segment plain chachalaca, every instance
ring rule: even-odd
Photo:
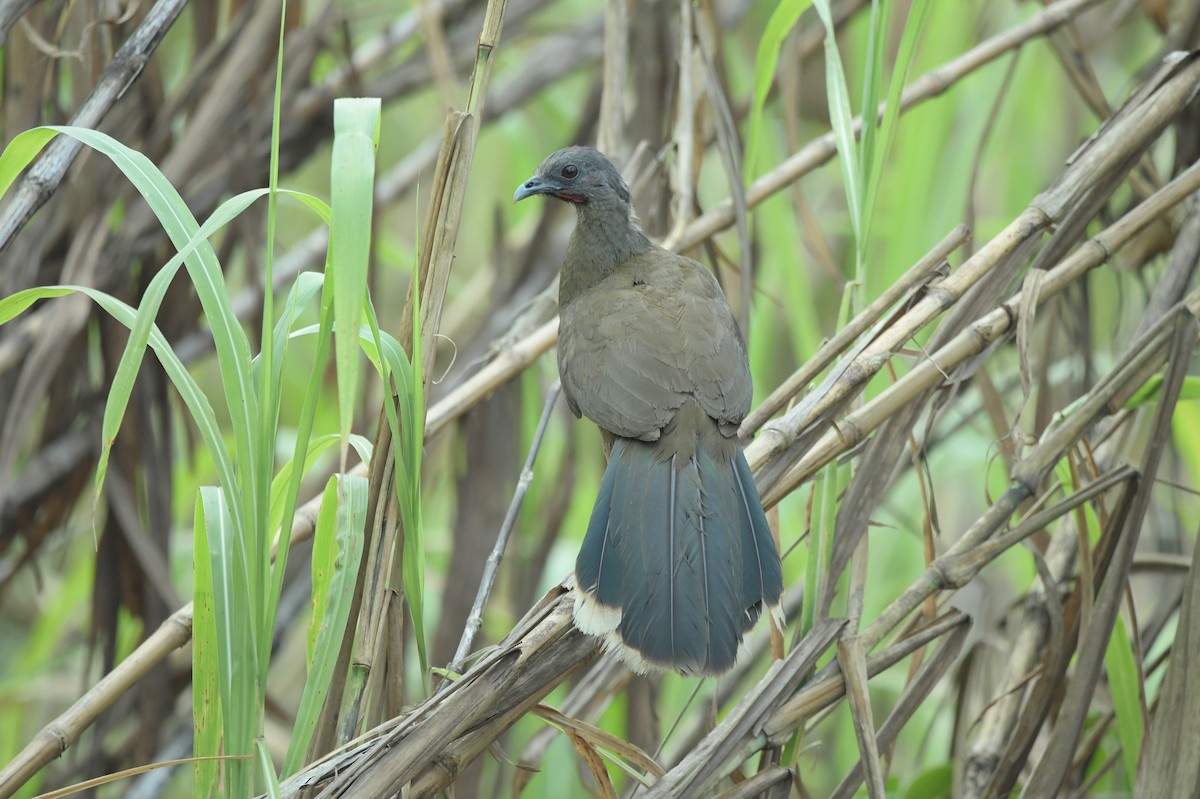
[[[782,577],[779,557],[750,470],[735,435],[750,405],[752,389],[745,342],[717,279],[699,263],[656,246],[641,230],[632,211],[630,192],[616,168],[597,150],[575,146],[553,153],[514,194],[514,202],[542,193],[574,204],[578,219],[564,259],[559,287],[560,323],[558,361],[564,392],[573,414],[586,416],[601,428],[610,457],[576,566],[575,625],[584,632],[602,637],[634,670],[671,669],[688,674],[717,675],[733,666],[742,639],[765,607],[781,621]]]

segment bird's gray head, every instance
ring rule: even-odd
[[[590,147],[572,146],[553,153],[542,162],[535,175],[518,187],[514,194],[514,202],[539,194],[548,195],[575,204],[580,210],[589,205],[617,206],[629,210],[631,202],[629,189],[616,168],[603,154]]]

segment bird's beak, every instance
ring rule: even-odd
[[[534,195],[552,193],[557,190],[557,187],[535,175],[519,186],[514,193],[514,202],[518,202],[526,198]]]

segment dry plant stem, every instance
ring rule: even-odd
[[[5,45],[9,31],[18,21],[38,0],[0,0],[0,48]]]
[[[749,639],[744,657],[740,656],[733,669],[720,680],[709,695],[701,695],[696,700],[720,707],[727,706],[733,698],[743,695],[749,687],[747,677],[764,652],[770,651],[773,659],[781,659],[783,654],[776,658],[771,648],[773,636],[768,633],[765,637],[757,633]],[[687,714],[682,716],[665,738],[661,748],[663,763],[674,766],[696,747],[701,739],[711,731],[711,723],[699,714]],[[804,596],[803,585],[798,585],[785,590],[784,603],[785,618],[795,618],[799,616]]]
[[[560,704],[560,712],[586,721],[598,718],[616,693],[629,683],[633,676],[632,672],[612,655],[601,655],[581,677]],[[513,776],[512,789],[514,795],[519,795],[524,786],[537,770],[538,765],[549,747],[559,736],[559,731],[551,726],[534,734],[526,745]]]
[[[190,641],[192,633],[192,607],[190,603],[172,615],[116,669],[105,676],[66,711],[42,729],[20,753],[0,770],[0,799],[12,796],[40,769],[52,760],[62,755],[96,719],[108,707],[172,652]]]
[[[1008,333],[1017,321],[1022,295],[1018,293],[1001,306],[978,320],[877,397],[838,421],[837,428],[826,432],[794,465],[763,493],[764,504],[772,505],[831,460],[859,443],[895,411],[924,391],[944,381],[947,374]],[[1055,296],[1088,271],[1105,262],[1137,233],[1169,209],[1200,188],[1200,163],[1191,167],[1111,226],[1080,247],[1045,276],[1038,299],[1040,304]],[[752,468],[762,463],[769,451],[760,438],[746,452]],[[1024,237],[1011,224],[1006,232],[980,250],[975,257],[988,253],[991,246],[1003,237],[1004,243],[997,246],[1006,248],[1010,237]],[[1193,61],[1186,76],[1190,81],[1200,78],[1200,61]],[[880,345],[870,348],[856,360],[882,357]],[[933,309],[922,309],[923,301],[909,313],[921,315]],[[1039,211],[1027,210],[1020,219],[1044,215]],[[943,286],[964,271],[966,263],[941,285]]]
[[[458,10],[465,4],[465,0],[425,0],[407,13],[391,22],[373,38],[357,47],[346,63],[332,70],[319,89],[324,97],[349,91],[361,75],[402,49],[404,45],[420,31],[428,16],[444,17],[449,12]]]
[[[1053,15],[1066,12],[1073,13],[1077,13],[1087,6],[1094,5],[1089,2],[1063,2],[1051,7],[1050,11],[1040,14],[1029,23],[1024,24],[1002,36],[1012,35],[1017,31],[1021,31],[1019,35],[1014,38],[1009,38],[1008,48],[1013,47],[1022,42],[1026,41],[1028,37],[1036,35],[1061,22]],[[964,60],[969,58],[974,59],[972,68],[983,64],[989,59],[1007,51],[1003,49],[992,51],[988,48],[995,49],[997,41],[994,39],[973,50],[961,59],[952,62],[953,65],[959,65],[964,64]],[[146,655],[146,644],[144,644],[133,655],[119,666],[114,671],[109,677],[116,678],[128,674],[128,667],[141,656]],[[792,180],[799,174],[793,173],[792,179],[787,177],[788,171],[794,169],[794,155],[792,160],[771,175],[775,175],[775,180],[782,180],[781,185],[786,185],[788,180]],[[689,227],[688,235],[697,235],[702,233],[701,221],[712,227],[713,217],[701,217],[701,220]],[[463,399],[461,406],[463,409],[476,402],[490,390],[486,388],[479,388],[479,394],[474,395],[474,399],[468,397]],[[950,79],[955,79],[966,73],[964,71],[958,72],[941,70],[931,74],[931,76],[950,77]],[[108,700],[109,704],[120,694],[109,691],[100,696],[94,697],[102,702]],[[553,335],[550,335],[550,341],[545,343],[537,353],[527,354],[528,358],[527,364],[535,358],[536,354],[539,354],[552,345],[553,341]],[[762,198],[767,195],[762,193],[763,187],[767,185],[768,184],[756,184],[758,187],[757,199],[760,203]],[[508,377],[521,371],[522,366],[511,367]],[[557,328],[557,323],[552,323],[545,328],[553,330]],[[104,704],[103,707],[95,708],[96,714],[109,705]],[[177,615],[190,611],[190,607],[182,609]],[[732,221],[732,211],[727,209],[724,213],[730,215],[730,221]],[[437,409],[434,408],[430,418],[437,415]],[[1042,25],[1046,28],[1038,29],[1036,25]],[[935,80],[935,85],[940,84],[940,80]],[[490,385],[498,385],[498,380]],[[1037,23],[1031,29],[1031,23]],[[929,95],[937,94],[936,90]],[[486,744],[479,749],[486,747]],[[940,86],[943,90],[944,85]],[[300,524],[300,518],[297,523]],[[186,614],[190,617],[190,613]]]
[[[881,370],[891,356],[917,333],[958,300],[994,268],[1050,224],[1051,220],[1039,209],[1029,208],[947,277],[928,287],[922,297],[899,319],[872,339],[847,365],[832,372],[827,383],[786,414],[763,428],[762,433],[746,450],[747,461],[756,473],[764,504],[773,505],[817,470],[803,471],[814,459],[814,449],[805,447],[803,452],[794,451],[797,437],[820,421],[829,418]],[[841,452],[858,445],[874,427],[858,428],[856,418],[866,407],[838,421],[837,427],[822,438],[815,450],[824,457],[822,465]],[[920,385],[908,380],[912,393],[905,396],[905,403],[922,391],[942,381],[947,373],[944,361],[938,359],[933,369],[937,376]],[[888,413],[879,415],[879,423],[900,404],[887,404]],[[836,453],[828,447],[831,440],[837,440]],[[903,380],[888,389],[894,391],[903,384]],[[934,363],[931,358],[918,366]],[[798,464],[793,460],[804,455]]]
[[[998,553],[983,545],[1010,519],[1025,499],[1034,495],[1037,487],[1062,455],[1105,410],[1108,403],[1148,363],[1162,363],[1165,356],[1164,345],[1171,332],[1170,326],[1163,325],[1139,342],[1142,347],[1132,349],[1105,379],[1091,391],[1073,413],[1046,431],[1041,440],[1015,469],[1010,487],[945,553],[935,560],[919,580],[886,608],[864,631],[863,637],[872,645],[880,641],[927,597],[948,587],[960,587],[973,577]],[[1029,526],[1029,535],[1039,529]]]
[[[926,282],[931,274],[944,263],[947,257],[970,237],[970,231],[965,225],[959,225],[844,327],[824,343],[804,365],[790,376],[753,410],[742,423],[739,434],[743,440],[748,440],[776,413],[781,409],[819,374],[837,359],[846,349],[890,308],[917,287]]]
[[[525,617],[512,634],[462,678],[426,702],[380,736],[337,753],[287,781],[284,796],[291,797],[306,786],[317,786],[337,774],[336,780],[321,792],[322,797],[344,796],[367,799],[392,795],[409,778],[429,773],[419,779],[433,791],[445,786],[457,773],[457,768],[467,763],[562,680],[585,663],[598,644],[571,626],[571,597],[557,588]],[[424,788],[415,795],[428,795]]]
[[[764,434],[747,449],[747,459],[755,472],[768,459],[777,458],[757,476],[765,504],[773,504],[839,453],[857,445],[894,410],[945,379],[945,375],[1004,334],[1021,319],[1022,292],[959,335],[877,399],[839,421],[837,430],[827,431],[816,446],[799,453],[793,445],[798,435],[832,414],[881,369],[888,357],[993,269],[1059,219],[1097,183],[1108,179],[1142,151],[1200,89],[1200,58],[1193,56],[1177,65],[1171,77],[1150,93],[1136,109],[1126,108],[1086,146],[1055,185],[1034,199],[1025,212],[945,279],[938,282],[890,328],[882,333],[837,376],[829,387],[767,427]],[[1053,297],[1081,275],[1104,261],[1134,234],[1196,189],[1195,165],[1096,238],[1046,274],[1036,299],[1038,305]],[[791,448],[789,457],[777,457]]]
[[[482,117],[485,124],[502,117],[528,99],[537,91],[566,75],[548,67],[569,62],[576,68],[585,68],[600,57],[602,36],[600,14],[575,26],[566,36],[557,37],[529,54],[527,66],[517,75],[497,84],[489,92],[491,102],[486,106]],[[440,133],[421,142],[402,160],[376,180],[374,204],[378,208],[392,204],[408,193],[435,164],[443,137]],[[329,228],[321,225],[306,236],[277,261],[274,277],[275,291],[285,291],[301,271],[320,267],[328,252]],[[212,349],[212,336],[206,329],[190,333],[175,345],[176,353],[184,363],[189,363]],[[241,320],[251,319],[261,306],[262,287],[248,287],[233,299],[234,313]],[[7,370],[19,355],[15,344],[3,339],[0,343],[0,375]],[[36,332],[33,326],[40,317],[39,311],[27,312],[22,329],[29,328],[29,336]],[[416,12],[412,13],[414,28]]]
[[[644,795],[646,799],[664,799],[668,797],[704,795],[715,781],[731,770],[747,756],[746,748],[759,749],[766,742],[760,731],[765,720],[780,700],[794,691],[814,666],[818,658],[838,636],[845,622],[825,620],[817,623],[805,638],[783,661],[774,661],[762,679],[693,752],[661,778]]]
[[[1005,674],[998,696],[985,710],[977,726],[963,770],[961,793],[964,799],[983,796],[1005,751],[1012,743],[1025,691],[1020,690],[1027,680],[1027,675],[1044,659],[1046,639],[1050,635],[1045,592],[1057,587],[1037,585],[1031,593],[1010,656],[1006,659]],[[1194,195],[1189,202],[1189,210],[1164,275],[1158,280],[1139,329],[1139,334],[1165,315],[1169,307],[1178,303],[1195,272],[1200,244],[1200,203]],[[1077,527],[1070,518],[1051,540],[1044,558],[1058,585],[1068,578],[1075,564]],[[999,550],[1028,525],[1047,526],[1051,519],[1038,519],[1047,512],[1041,511],[1029,517],[1015,530],[989,543],[988,547]],[[1118,445],[1104,444],[1096,453],[1097,466],[1104,470],[1121,457]],[[1106,478],[1101,478],[1073,495],[1071,499],[1105,488]],[[1131,467],[1122,465],[1108,475],[1121,480],[1128,480],[1134,473]],[[1093,440],[1106,438],[1104,432],[1098,432]],[[1101,427],[1112,425],[1111,417]]]
[[[837,660],[845,680],[855,733],[861,755],[861,763],[865,764],[867,775],[867,786],[870,799],[884,799],[886,795],[884,770],[880,759],[869,693],[865,651],[862,640],[856,636],[840,639],[837,644]]]
[[[529,613],[494,654],[490,654],[472,668],[469,678],[494,668],[511,646],[521,648],[524,665],[516,668],[521,674],[500,705],[486,708],[493,714],[466,735],[446,744],[413,781],[411,796],[431,796],[451,783],[460,771],[567,674],[598,649],[595,641],[573,630],[570,621],[570,595],[560,592],[553,593]],[[422,719],[435,712],[445,694],[440,694],[403,719],[394,720],[370,739],[332,755],[285,782],[284,797],[294,797],[302,787],[319,785],[339,773],[374,760],[393,740],[406,735],[421,735]],[[871,676],[885,670],[938,637],[967,622],[966,616],[954,611],[907,638],[867,658]],[[833,674],[797,696],[804,718],[836,701],[844,688],[840,674]],[[765,742],[760,735],[739,722],[736,738],[722,747],[721,752],[733,748],[747,755]],[[666,778],[676,782],[685,779],[692,766],[705,760],[693,752],[685,762],[670,771]],[[777,675],[774,667],[751,694],[764,690],[779,691],[773,680]],[[707,739],[706,748],[722,746],[716,730]],[[735,753],[720,770],[723,775],[740,761]],[[834,639],[822,633],[822,652]],[[776,743],[787,737],[785,729]],[[456,682],[451,691],[461,690]],[[353,794],[368,799],[367,794]]]
[[[677,81],[675,119],[672,136],[676,156],[670,170],[672,217],[672,235],[682,230],[694,215],[697,162],[696,134],[698,108],[695,49],[695,24],[692,4],[686,1],[680,3],[679,42],[678,60],[679,68]]]
[[[588,659],[597,652],[596,642],[573,629],[569,619],[571,599],[567,598],[559,607],[567,616],[558,618],[555,623],[562,630],[562,637],[536,659],[530,659],[529,665],[521,674],[508,699],[509,703],[500,702],[498,714],[488,717],[486,721],[462,738],[448,743],[411,783],[411,794],[414,798],[431,797],[446,789],[466,765],[490,747],[506,730],[531,711],[554,687],[587,663]]]
[[[891,746],[902,728],[909,722],[917,709],[927,698],[932,690],[955,662],[966,640],[971,625],[969,620],[952,628],[934,655],[924,661],[883,724],[876,735],[878,746],[885,748]],[[862,780],[862,762],[855,765],[830,796],[830,799],[851,799]]]
[[[533,468],[551,415],[561,391],[561,382],[556,380],[547,393],[547,398],[513,497],[492,550],[488,557],[483,575],[460,641],[448,670],[454,672],[459,671],[471,650],[475,636],[482,625],[482,614],[491,592],[507,543],[528,489],[533,479]]]
[[[190,602],[177,611],[149,638],[66,711],[47,725],[0,774],[0,799],[12,794],[29,776],[10,786],[10,769],[21,765],[31,775],[57,757],[102,713],[108,709],[154,665],[162,661],[175,649],[190,641],[193,606]],[[426,430],[427,440],[452,419],[466,411],[508,378],[496,379],[497,370],[513,369],[513,362],[522,362],[512,373],[522,370],[536,359],[537,355],[519,347],[508,351],[460,388],[468,390],[465,396],[455,391],[431,409]],[[319,494],[297,510],[290,536],[292,545],[312,537],[322,498]],[[557,318],[541,328],[541,337],[556,336],[558,323]],[[368,472],[365,464],[359,464],[349,473],[364,475]],[[43,747],[43,738],[59,741],[61,746]],[[171,635],[172,646],[163,646],[163,635]],[[62,729],[71,730],[72,734],[63,737],[54,731]],[[476,378],[489,388],[480,388]],[[436,420],[443,420],[440,425],[435,425]],[[376,452],[391,452],[390,448]]]
[[[654,777],[661,777],[664,772],[661,768],[651,757],[638,747],[614,734],[594,725],[569,716],[544,704],[539,704],[532,709],[533,714],[548,721],[561,728],[576,732],[583,733],[587,740],[619,755],[631,765]]]
[[[85,720],[81,729],[86,727],[101,712],[112,704],[131,685],[135,682],[140,673],[132,673],[143,657],[153,658],[155,662],[165,656],[169,650],[158,652],[150,646],[153,636],[112,672],[98,686],[47,729],[53,729],[86,705],[89,713],[78,717]],[[894,604],[891,614],[894,620],[885,615],[868,629],[868,636],[881,638],[925,598],[944,583],[934,568]],[[781,720],[785,726],[790,718],[795,719],[805,712],[805,701],[809,701],[810,692],[804,692],[780,709],[772,723],[777,728]],[[31,743],[14,764],[20,762],[33,763],[34,772],[59,753],[53,750],[46,750],[37,755],[35,743]],[[311,517],[316,506],[315,502],[297,517],[297,525],[311,529]],[[191,618],[191,605],[179,610],[173,618]],[[1155,198],[1151,198],[1147,203],[1135,210],[1131,216],[1147,205],[1153,206]],[[1179,179],[1159,193],[1172,191]],[[556,331],[556,321],[545,326]],[[1135,225],[1126,235],[1131,235],[1139,227]],[[293,536],[298,538],[301,534],[294,529]],[[869,667],[874,660],[873,656],[869,661]],[[1122,220],[1112,230],[1126,221]],[[5,782],[0,782],[0,787],[6,786]],[[479,751],[487,746],[484,742]],[[186,642],[186,635],[180,644]],[[825,685],[833,685],[828,680]],[[781,729],[791,729],[786,726]],[[1188,171],[1194,173],[1195,169]]]
[[[117,51],[87,99],[72,118],[70,125],[94,129],[139,74],[186,4],[186,0],[159,0],[130,37]],[[21,182],[16,193],[0,215],[0,257],[4,253],[20,231],[38,209],[50,198],[64,178],[68,169],[84,145],[69,136],[59,136],[49,144]]]
[[[1047,750],[1039,760],[1031,779],[1021,796],[1034,797],[1057,795],[1072,764],[1073,756],[1100,672],[1113,625],[1123,594],[1134,552],[1150,502],[1151,492],[1166,442],[1170,440],[1171,419],[1187,372],[1187,366],[1195,349],[1199,327],[1195,315],[1181,316],[1172,338],[1167,370],[1152,428],[1151,442],[1157,442],[1148,447],[1141,468],[1141,480],[1110,566],[1101,585],[1090,624],[1083,631],[1074,673],[1052,732]]]
[[[736,121],[723,85],[714,53],[719,44],[717,37],[706,25],[703,29],[697,28],[695,35],[704,68],[705,80],[720,155],[733,205],[738,246],[738,269],[736,282],[740,289],[737,317],[743,331],[748,331],[754,281],[753,244],[750,233],[749,215],[745,197],[744,172],[741,155],[741,145]],[[700,171],[698,159],[696,171]]]
[[[738,764],[761,749],[782,746],[796,728],[817,713],[833,705],[845,694],[845,682],[839,670],[826,667],[815,680],[781,705],[785,694],[775,694],[767,715],[752,715],[757,721],[718,726],[654,787],[664,786],[665,796],[684,795],[703,795],[704,788],[731,772]],[[877,675],[943,635],[953,634],[961,628],[964,640],[969,618],[957,611],[952,611],[907,637],[866,658],[866,669],[869,676]],[[749,702],[777,676],[769,670],[743,703]],[[826,620],[819,623],[796,649],[812,646],[812,636],[830,622]],[[834,641],[830,638],[821,648],[825,649]],[[952,649],[962,645],[960,640]]]
[[[845,680],[839,669],[826,667],[807,685],[773,712],[762,728],[769,744],[778,745],[785,743],[792,732],[818,713],[839,701],[845,694]],[[890,668],[903,659],[940,637],[950,635],[959,628],[969,626],[970,618],[957,610],[953,610],[915,631],[909,636],[893,643],[878,652],[868,655],[866,663],[868,675],[872,677]]]
[[[764,429],[768,432],[745,451],[752,470],[771,460],[758,476],[766,503],[773,504],[815,471],[804,470],[817,461],[811,446],[796,447],[798,435],[835,413],[881,369],[891,355],[998,266],[1033,244],[1042,231],[1069,214],[1098,185],[1116,187],[1116,179],[1188,102],[1200,85],[1200,59],[1193,56],[1159,70],[1165,76],[1113,119],[1077,154],[1067,172],[1029,205],[1025,212],[945,279],[935,284],[904,315],[853,358],[853,362],[810,399]],[[1020,323],[1036,307],[1080,275],[1061,267],[1045,276],[1045,288],[1022,306],[1021,293],[997,310],[1005,319],[985,318],[992,336],[983,338],[989,343],[1008,331],[1009,323]],[[840,421],[842,427],[823,436],[821,444],[839,441],[838,452],[815,448],[827,461],[842,450],[858,445],[896,406],[871,402],[873,408],[885,410],[865,428],[866,407]],[[923,372],[928,383],[918,384],[911,373],[888,393],[907,383],[909,403],[934,386],[969,355],[976,355],[984,349],[960,348],[961,359],[941,358],[954,343],[965,344],[962,334],[934,357],[918,366],[918,371],[930,366],[935,373]],[[1166,203],[1162,212],[1183,198],[1172,193],[1175,202]]]
[[[420,347],[424,391],[430,391],[434,346],[455,249],[469,177],[493,63],[492,53],[498,41],[504,16],[505,0],[491,0],[487,6],[467,99],[467,114],[452,110],[446,117],[444,138],[438,156],[416,269],[397,336],[410,356]],[[353,669],[347,681],[339,739],[348,740],[362,720],[399,710],[382,706],[387,692],[382,690],[384,654],[389,645],[387,608],[396,578],[402,572],[403,538],[395,491],[395,461],[390,430],[384,411],[380,409],[375,449],[389,456],[373,459],[370,472],[371,512],[367,519],[367,543],[352,610],[359,623],[347,628],[341,649],[347,654],[353,638]],[[329,748],[336,698],[342,696],[345,657],[340,657],[330,693],[310,749],[310,757]],[[413,341],[414,296],[419,296],[421,325],[419,341]],[[378,714],[371,714],[366,702],[372,702]]]
[[[1103,0],[1064,0],[1048,7],[1028,20],[989,39],[957,58],[922,76],[906,87],[901,97],[902,111],[943,92],[966,75],[1032,39],[1049,33]],[[837,153],[833,134],[829,133],[808,144],[770,172],[755,181],[746,192],[747,205],[752,208],[797,179],[832,159]],[[670,249],[686,249],[728,227],[734,223],[733,202],[726,200],[694,221],[680,239],[663,242]],[[856,117],[854,124],[856,132],[861,128],[861,120]]]
[[[629,38],[629,19],[627,0],[606,0],[604,7],[604,48],[602,72],[603,76],[598,141],[598,149],[621,161],[624,155],[622,148],[624,141],[624,94]]]
[[[351,796],[382,796],[400,789],[422,765],[435,755],[443,744],[457,738],[471,726],[484,702],[509,691],[518,675],[513,665],[520,654],[514,649],[487,671],[470,680],[463,689],[453,693],[440,705],[438,713],[430,715],[425,723],[395,746],[383,750],[381,756],[366,768],[363,774],[355,775],[353,770],[346,773],[356,778],[335,782],[328,794]]]
[[[907,87],[902,97],[902,111],[942,93],[959,80],[1009,51],[1020,47],[1031,39],[1048,33],[1103,0],[1062,0],[1029,20],[989,39],[966,53],[919,78]],[[439,419],[437,429],[455,419],[501,384],[511,379],[527,365],[552,347],[557,340],[557,318],[517,343],[512,350],[520,354],[513,358],[502,357],[504,362],[491,364],[470,380],[473,391],[467,391],[467,382],[455,391],[456,402],[445,419]],[[831,132],[811,142],[778,167],[755,181],[745,194],[747,207],[752,208],[801,177],[830,161],[837,153]],[[668,239],[662,245],[679,252],[695,245],[734,224],[736,217],[732,201],[727,200],[691,223],[678,240]]]
[[[382,748],[391,737],[406,735],[416,727],[425,712],[440,705],[450,693],[461,690],[474,679],[474,675],[465,675],[463,679],[455,682],[449,691],[430,697],[406,716],[389,719],[358,738],[308,765],[305,771],[292,776],[284,784],[285,796],[319,785],[336,776],[361,759]],[[502,645],[524,638],[532,638],[547,622],[556,618],[556,609],[563,593],[562,588],[556,588],[543,598],[526,614],[506,640],[483,656],[473,667],[474,672],[478,673],[493,667],[511,648]]]
[[[1185,795],[1200,781],[1200,770],[1194,758],[1178,756],[1182,752],[1196,752],[1200,738],[1200,714],[1197,710],[1197,679],[1200,674],[1197,667],[1200,662],[1200,563],[1200,548],[1195,548],[1190,559],[1190,569],[1182,600],[1178,625],[1172,645],[1172,654],[1165,679],[1156,701],[1159,706],[1154,714],[1143,756],[1143,767],[1138,776],[1137,796]]]
[[[780,785],[790,785],[793,778],[792,770],[776,765],[761,771],[716,796],[716,799],[751,799],[762,796],[767,789]]]

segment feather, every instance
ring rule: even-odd
[[[604,636],[608,647],[621,655],[635,670],[670,669],[692,674],[720,674],[734,665],[742,638],[765,605],[777,605],[783,589],[775,547],[741,452],[736,443],[720,435],[716,422],[689,401],[656,443],[617,437],[575,570],[580,593],[575,606],[576,625],[586,632]]]

